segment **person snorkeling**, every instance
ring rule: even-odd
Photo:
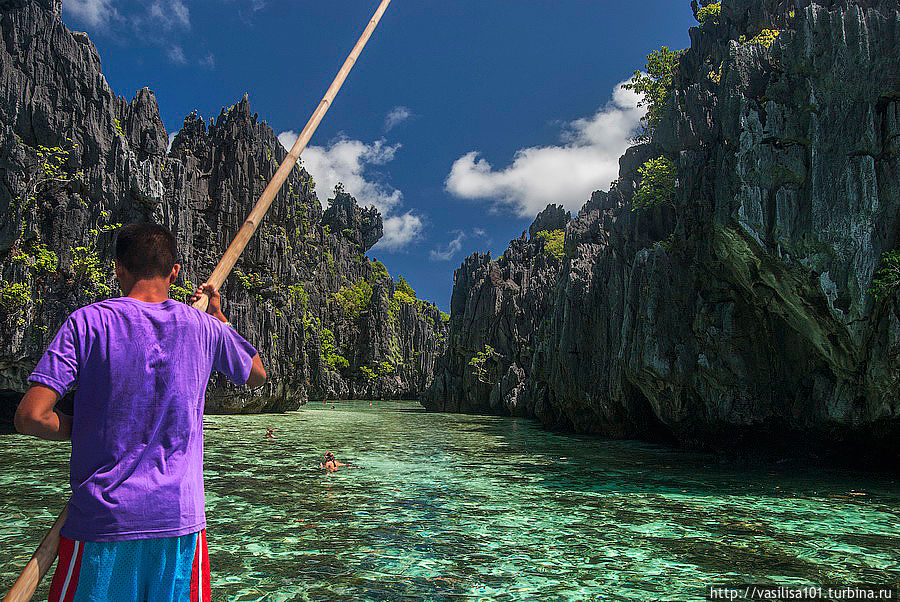
[[[324,460],[324,464],[320,462],[319,467],[329,472],[333,472],[337,471],[340,467],[344,467],[347,465],[336,460],[334,455],[331,451],[325,453]]]
[[[334,472],[341,468],[361,468],[358,466],[354,466],[347,463],[343,463],[336,460],[334,454],[328,450],[324,457],[324,463],[319,463],[319,468],[327,471],[328,472]]]

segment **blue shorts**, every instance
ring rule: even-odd
[[[145,539],[113,542],[83,542],[61,537],[57,567],[52,582],[49,597],[49,602],[171,602],[178,601],[209,602],[211,598],[206,532],[202,531],[178,537]]]

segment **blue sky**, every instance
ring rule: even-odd
[[[689,27],[695,25],[688,0],[644,0],[640,2],[597,0],[457,0],[452,2],[395,0],[302,158],[315,177],[320,198],[339,180],[364,204],[377,204],[386,219],[386,237],[368,254],[383,261],[393,275],[406,277],[420,296],[448,310],[454,271],[468,253],[491,250],[495,257],[529,225],[535,214],[549,202],[560,202],[575,213],[595,189],[606,189],[642,111],[631,93],[617,88],[657,47],[686,48]],[[99,49],[108,82],[117,93],[129,99],[144,85],[155,91],[167,131],[174,134],[192,109],[209,118],[248,92],[253,108],[288,145],[307,120],[377,5],[377,0],[302,1],[282,0],[63,0],[63,19],[71,28],[87,31]]]

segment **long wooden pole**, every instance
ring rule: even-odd
[[[207,281],[218,289],[224,282],[284,183],[330,106],[387,8],[391,0],[383,0],[314,112],[291,149],[270,181]],[[208,303],[208,297],[203,295],[192,306],[205,312]]]
[[[31,599],[39,583],[56,559],[60,537],[60,531],[67,515],[68,505],[66,505],[50,529],[8,593],[4,598],[2,602],[27,602]]]
[[[382,0],[370,21],[286,157],[270,181],[207,281],[218,289],[224,282],[296,163],[329,108],[382,17],[391,0]],[[59,533],[67,514],[67,505],[53,525],[2,602],[24,602],[31,599],[39,583],[51,566],[58,552]],[[204,294],[193,306],[202,311],[206,310],[209,298]]]

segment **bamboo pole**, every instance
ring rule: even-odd
[[[224,282],[284,183],[329,108],[382,17],[391,0],[382,0],[379,6],[299,136],[232,241],[207,282],[212,284],[218,289]],[[6,596],[2,602],[24,602],[31,599],[39,583],[55,560],[58,551],[59,533],[67,514],[67,505],[54,523]],[[204,312],[208,305],[209,296],[203,295],[192,306]]]
[[[48,571],[56,559],[60,537],[60,530],[65,521],[67,515],[68,505],[66,505],[40,544],[12,587],[4,598],[2,602],[27,602],[31,599],[41,580]]]
[[[391,0],[383,0],[314,112],[291,149],[270,181],[207,281],[217,289],[223,284],[269,208],[324,116],[372,34],[389,4]],[[208,296],[203,295],[192,306],[205,312],[209,300]]]

